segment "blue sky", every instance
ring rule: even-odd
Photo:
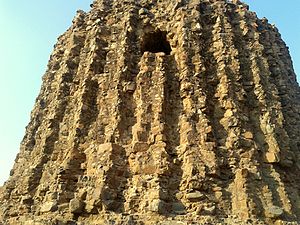
[[[1,104],[0,117],[0,186],[7,178],[15,158],[19,150],[19,145],[25,133],[25,127],[28,123],[35,99],[38,94],[41,83],[41,78],[45,71],[48,60],[57,38],[61,34],[69,27],[77,9],[88,10],[91,1],[83,0],[64,1],[60,0],[43,1],[39,0],[22,1],[12,0],[0,0],[0,78],[0,100]],[[275,23],[279,29],[283,38],[290,48],[297,74],[300,75],[300,17],[298,16],[300,9],[300,0],[288,0],[284,1],[276,0],[245,0],[249,4],[251,10],[256,11],[259,17],[267,17],[271,23]]]
[[[275,24],[281,34],[283,39],[289,47],[292,57],[294,65],[295,70],[299,81],[300,81],[300,13],[300,0],[283,0],[285,1],[279,0],[243,0],[250,6],[250,10],[256,12],[259,18],[265,17],[269,19],[269,23]]]
[[[45,71],[48,60],[58,36],[62,34],[71,24],[71,22],[78,9],[88,10],[91,1],[87,0],[74,0],[70,1],[58,0],[45,1],[41,0],[20,1],[18,0],[0,0],[0,100],[1,104],[0,117],[0,186],[7,178],[15,158],[19,150],[19,145],[25,133],[25,127],[28,123],[35,99],[39,92],[41,84],[41,78]]]

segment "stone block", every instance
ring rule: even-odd
[[[160,213],[166,213],[168,211],[167,208],[167,204],[163,201],[159,199],[155,199],[150,202],[149,203],[149,210],[153,212]]]
[[[280,161],[279,156],[277,153],[273,152],[268,152],[265,154],[266,158],[266,162],[269,163],[278,163]]]
[[[40,211],[42,213],[53,212],[57,210],[58,208],[57,202],[53,201],[49,201],[51,202],[46,202],[41,206]]]
[[[282,215],[283,215],[284,212],[282,208],[277,206],[268,206],[265,211],[266,217],[274,219],[274,218],[278,218],[279,217]]]
[[[71,213],[75,214],[79,214],[83,212],[84,206],[84,202],[82,200],[76,198],[72,199],[69,203],[69,209]]]
[[[196,191],[188,193],[185,195],[188,200],[193,201],[197,201],[201,200],[205,198],[205,195],[203,194],[199,191]]]
[[[133,144],[132,151],[133,153],[140,152],[144,152],[148,150],[149,148],[149,147],[148,143],[142,142],[136,142]]]
[[[171,204],[172,212],[179,215],[183,215],[187,213],[185,206],[184,207],[183,203],[179,202],[176,202]]]

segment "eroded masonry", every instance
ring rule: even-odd
[[[255,13],[250,11],[247,5],[237,0],[95,0],[89,13],[78,11],[71,27],[59,38],[52,54],[21,147],[9,179],[0,190],[0,221],[6,225],[13,224],[61,225],[65,224],[92,225],[126,224],[130,225],[251,224],[299,224],[300,216],[300,92],[288,50],[277,29],[265,19],[258,19]]]

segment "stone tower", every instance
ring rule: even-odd
[[[4,225],[16,224],[61,225],[65,224],[92,225],[124,224],[128,225],[253,224],[298,224],[300,219],[300,92],[288,50],[276,28],[265,19],[258,19],[255,13],[248,10],[248,6],[237,0],[95,0],[89,13],[79,11],[70,29],[60,36],[51,56],[40,93],[36,101],[26,133],[9,179],[0,190],[0,220]]]

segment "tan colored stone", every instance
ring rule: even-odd
[[[248,139],[252,140],[253,139],[253,135],[252,132],[248,131],[249,132],[245,132],[244,135],[245,138]]]
[[[142,142],[137,142],[133,144],[132,150],[134,153],[139,152],[143,152],[147,151],[149,147],[148,143]]]
[[[277,153],[273,152],[268,152],[265,154],[266,158],[266,162],[271,163],[275,163],[279,162],[279,157]]]
[[[75,214],[78,214],[83,212],[84,205],[82,201],[82,200],[75,198],[71,200],[69,204],[70,213],[71,212]]]
[[[277,206],[269,206],[268,208],[267,206],[266,215],[269,218],[277,218],[281,216],[284,212],[283,209]]]
[[[40,211],[42,213],[53,212],[57,210],[58,209],[57,204],[56,202],[46,202],[41,206]]]
[[[296,80],[288,50],[277,29],[265,19],[260,19],[241,1],[206,0],[172,1],[94,0],[90,12],[78,11],[69,30],[59,37],[49,61],[39,96],[37,97],[23,141],[9,180],[0,189],[0,224],[53,224],[166,224],[215,224],[226,225],[290,223],[296,224],[300,217],[299,193],[300,159],[299,147],[300,139],[300,90]],[[273,206],[276,202],[281,207]]]
[[[186,194],[186,198],[191,201],[201,200],[202,199],[206,197],[200,192],[198,191],[194,191],[196,192],[191,192]]]

